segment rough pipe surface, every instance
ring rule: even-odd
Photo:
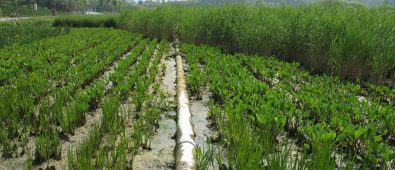
[[[176,170],[184,170],[195,169],[194,153],[196,145],[194,139],[194,133],[191,118],[191,114],[189,104],[189,98],[186,89],[186,85],[183,67],[183,60],[181,56],[177,54],[176,58],[177,66],[177,85],[178,105],[178,109],[177,134],[178,138],[177,157]],[[178,53],[178,48],[177,51]]]

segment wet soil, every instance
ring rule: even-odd
[[[175,122],[176,112],[175,107],[173,107],[175,102],[176,88],[176,63],[174,58],[162,58],[160,65],[165,65],[165,69],[164,72],[160,71],[164,68],[159,69],[159,78],[160,90],[166,94],[166,98],[164,100],[170,105],[170,109],[166,111],[161,115],[161,119],[159,122],[159,127],[156,132],[152,139],[150,150],[145,150],[141,151],[138,155],[136,155],[133,161],[133,169],[151,170],[160,169],[174,169],[174,152],[176,145],[175,137],[176,133],[176,120]]]
[[[207,148],[206,143],[207,140],[211,138],[209,137],[212,136],[212,132],[208,125],[209,120],[208,119],[209,108],[208,105],[209,99],[210,101],[208,90],[204,90],[206,91],[202,93],[202,100],[198,100],[194,99],[190,100],[190,104],[192,116],[192,120],[194,127],[195,137],[195,141],[197,145],[201,148]]]

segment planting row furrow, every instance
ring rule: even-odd
[[[141,99],[139,98],[147,96],[148,87],[152,81],[153,74],[146,76],[145,71],[151,60],[156,42],[152,41],[143,54],[141,59],[123,79],[114,84],[114,88],[104,100],[103,107],[103,117],[101,123],[91,131],[91,134],[89,138],[81,144],[81,146],[71,151],[68,161],[68,167],[72,169],[75,168],[96,168],[100,169],[105,167],[109,168],[122,169],[126,168],[128,160],[127,154],[130,153],[135,154],[139,147],[140,147],[144,144],[147,145],[147,139],[150,137],[137,132],[152,133],[151,130],[146,129],[154,127],[150,123],[155,123],[151,117],[157,117],[150,114],[150,120],[145,120],[144,123],[140,124],[134,121],[133,130],[134,131],[132,141],[129,141],[132,136],[125,136],[125,122],[128,122],[127,117],[131,116],[130,109],[125,110],[130,112],[122,113],[125,109],[121,109],[122,101],[130,102],[128,99],[129,94],[131,94],[131,100],[134,110],[141,113],[137,113],[140,120],[144,117],[146,110],[142,108],[145,101],[150,98]],[[110,145],[112,149],[109,150],[105,148],[100,147],[100,143],[105,143]],[[158,110],[151,111],[147,113],[152,113],[159,114]],[[156,107],[152,107],[152,109],[156,109]]]
[[[129,73],[128,69],[134,67],[135,63],[138,63],[139,59],[141,55],[146,49],[147,41],[143,39],[132,51],[124,55],[121,60],[114,65],[104,73],[105,74],[93,83],[96,83],[101,81],[105,81],[106,86],[101,86],[99,90],[103,91],[103,96],[96,99],[95,106],[91,106],[92,103],[88,103],[94,110],[88,109],[84,115],[86,121],[83,126],[75,128],[72,133],[65,142],[61,144],[62,155],[60,160],[53,159],[49,160],[49,166],[52,166],[58,169],[66,167],[69,158],[70,149],[77,147],[84,141],[88,139],[92,130],[99,125],[103,118],[103,113],[108,106],[104,106],[103,103],[105,103],[109,93],[113,92],[114,84],[110,78],[115,75],[128,75]],[[48,166],[48,164],[42,164],[41,166],[45,165]]]
[[[47,58],[51,58],[51,54],[59,53],[71,55],[75,53],[80,52],[88,47],[93,47],[103,41],[109,38],[117,31],[113,30],[103,29],[86,29],[83,28],[79,29],[71,29],[69,33],[60,36],[48,38],[44,39],[20,46],[21,45],[10,46],[2,49],[0,53],[4,54],[8,51],[14,52],[10,55],[1,56],[1,59],[5,60],[9,60],[16,57],[23,59],[28,56],[37,57],[41,60]],[[101,37],[101,39],[92,39],[92,37]],[[75,49],[66,48],[71,46]],[[36,49],[31,49],[32,46]],[[80,38],[74,38],[78,36]],[[102,30],[98,32],[97,30]]]
[[[145,69],[144,75],[148,77],[143,76],[145,83],[142,83],[135,88],[136,92],[129,99],[136,113],[133,118],[126,123],[128,127],[125,132],[130,136],[126,136],[132,141],[131,146],[128,163],[128,168],[136,169],[140,169],[144,168],[149,169],[154,168],[167,169],[170,164],[174,164],[173,160],[172,147],[168,147],[169,143],[166,134],[158,134],[163,131],[162,117],[166,115],[168,104],[164,99],[165,96],[159,87],[160,76],[159,74],[163,69],[162,65],[159,65],[161,59],[164,57],[168,50],[168,43],[163,41],[158,44],[158,45],[152,56],[148,65]],[[167,155],[170,151],[171,155]],[[162,164],[162,166],[154,166]],[[169,129],[169,126],[164,127]]]
[[[147,144],[143,145],[142,149],[133,157],[132,169],[174,169],[175,165],[174,152],[176,146],[176,142],[174,138],[176,133],[175,109],[173,104],[175,100],[174,95],[167,93],[170,89],[175,91],[175,85],[170,87],[167,83],[175,83],[176,74],[175,69],[175,63],[171,62],[173,58],[168,57],[167,53],[168,47],[168,43],[161,47],[167,50],[161,55],[159,49],[155,62],[151,62],[148,72],[156,74],[153,85],[152,83],[148,89],[148,94],[153,97],[143,104],[143,110],[145,110],[142,119],[138,118],[135,124],[138,131],[137,136],[145,135],[141,130],[146,121],[149,123],[144,126],[150,127],[153,131],[147,135]],[[157,65],[157,67],[153,67],[153,65]]]
[[[117,31],[102,31],[102,33],[81,29],[76,29],[71,33],[64,36],[60,36],[55,39],[53,38],[44,39],[21,47],[17,46],[13,49],[8,49],[8,48],[0,50],[0,59],[2,60],[1,65],[4,69],[2,72],[0,79],[1,85],[9,84],[16,80],[15,75],[18,75],[18,78],[27,78],[35,75],[34,72],[48,72],[53,70],[51,69],[56,69],[59,64],[64,64],[74,59],[75,55],[88,49],[97,46],[111,38]],[[31,60],[32,56],[36,59]],[[74,38],[79,37],[81,38]]]
[[[143,58],[144,53],[147,53],[147,49],[151,46],[146,39],[145,39],[140,42],[140,45],[136,49],[131,52],[131,57],[127,57],[126,60],[128,62],[123,62],[119,63],[114,73],[108,76],[109,82],[111,85],[111,89],[105,89],[105,96],[101,99],[101,103],[99,106],[100,111],[99,113],[101,118],[99,122],[89,131],[94,133],[93,134],[89,133],[89,137],[87,138],[88,142],[92,135],[99,136],[103,137],[107,132],[107,129],[105,133],[103,128],[100,131],[101,134],[97,134],[98,127],[102,127],[103,121],[110,119],[114,121],[120,121],[123,117],[120,115],[112,115],[115,117],[109,117],[111,113],[112,109],[118,109],[118,105],[115,100],[111,100],[114,94],[121,94],[116,88],[126,84],[123,84],[126,78],[132,74],[131,71],[139,65]],[[68,165],[66,166],[78,166],[69,164],[76,158],[70,158],[69,155],[67,159]],[[68,154],[74,154],[74,150],[78,148],[69,148]],[[115,127],[119,127],[122,125],[118,125],[114,122],[114,125],[110,125],[106,128]],[[83,142],[81,147],[77,145],[73,147],[83,148],[86,141],[79,141]],[[95,146],[100,144],[101,139],[96,139],[97,144],[96,142]],[[83,159],[88,161],[92,157],[87,157]],[[90,165],[85,165],[81,164],[80,166],[88,166]]]
[[[390,161],[394,152],[393,148],[390,144],[392,133],[392,124],[388,121],[394,112],[394,107],[389,103],[384,103],[379,100],[359,100],[353,92],[358,91],[353,84],[336,83],[328,77],[312,76],[298,69],[298,66],[274,61],[260,57],[244,56],[239,54],[235,56],[221,54],[218,50],[210,48],[185,45],[183,47],[190,61],[204,65],[205,71],[208,76],[204,77],[196,64],[191,66],[189,82],[191,90],[196,95],[207,81],[213,94],[213,100],[211,114],[215,119],[221,133],[222,141],[227,149],[228,167],[242,168],[240,166],[253,168],[281,169],[298,168],[302,167],[314,169],[345,167],[351,167],[388,168],[393,166]],[[246,155],[247,149],[250,153]],[[295,148],[296,143],[299,147]]]
[[[32,134],[39,137],[35,140],[37,145],[41,143],[41,146],[50,146],[52,147],[39,148],[34,151],[36,153],[34,161],[37,164],[51,157],[58,157],[58,155],[48,154],[46,153],[57,153],[56,146],[59,145],[59,138],[67,138],[67,134],[72,134],[74,129],[85,122],[80,119],[84,119],[83,113],[87,110],[95,108],[98,100],[103,93],[98,89],[104,88],[109,84],[107,79],[102,77],[108,75],[108,72],[112,72],[109,70],[99,78],[85,88],[77,91],[75,97],[69,93],[65,96],[66,93],[58,93],[52,103],[50,100],[40,103],[38,115],[30,115],[30,119],[23,117],[25,122],[20,129],[22,129],[21,136]],[[104,61],[102,67],[90,68],[93,69],[100,69],[104,67],[107,67],[109,62],[112,62],[115,57],[130,47],[130,42],[133,38],[128,35],[123,38],[118,40],[122,44],[112,44],[118,47],[121,51],[115,49],[111,49],[115,52],[113,54],[109,53],[106,55],[115,55],[112,57],[105,57],[101,59],[110,58],[105,60]],[[6,154],[12,155],[13,149],[8,146],[17,141],[12,141],[6,136],[2,136],[2,146],[3,157],[7,157]],[[22,147],[27,144],[23,142],[17,145]],[[15,128],[18,128],[18,121],[13,121],[16,124]],[[3,129],[5,134],[10,133]],[[145,47],[144,43],[139,46]],[[127,60],[131,63],[134,61]],[[126,43],[124,40],[130,41]],[[54,130],[53,127],[57,127]],[[12,127],[14,126],[6,125]],[[17,120],[19,119],[14,117]]]
[[[365,161],[357,163],[363,163],[368,166],[367,162],[384,165],[391,160],[391,156],[394,152],[394,148],[389,146],[395,135],[394,123],[391,121],[394,116],[395,108],[391,103],[383,103],[381,100],[372,98],[362,98],[359,94],[363,89],[356,85],[349,83],[336,81],[334,78],[325,76],[311,76],[302,70],[295,64],[288,64],[272,59],[266,59],[261,57],[239,56],[246,66],[261,80],[266,79],[276,80],[276,83],[270,83],[272,88],[284,91],[296,107],[292,115],[283,115],[288,123],[285,128],[290,136],[296,136],[310,145],[315,145],[317,141],[327,140],[331,145],[332,149],[348,154],[350,158],[360,157]],[[324,134],[330,135],[326,138]]]
[[[71,70],[76,71],[81,70],[81,67],[86,67],[87,64],[92,64],[92,58],[97,57],[97,55],[102,55],[98,51],[98,49],[105,49],[110,47],[114,48],[108,45],[117,40],[117,36],[114,37],[105,41],[96,47],[77,54],[70,57],[69,55],[60,53],[54,56],[61,60],[52,63],[46,61],[36,65],[52,66],[44,69],[37,69],[29,73],[24,74],[18,77],[18,79],[14,79],[10,81],[11,84],[3,86],[0,90],[6,93],[13,87],[17,90],[23,91],[23,94],[34,99],[34,103],[37,103],[44,96],[50,93],[52,90],[60,87],[67,83],[75,83],[73,82],[68,82],[70,77],[74,74],[68,74],[67,72]],[[94,37],[97,39],[103,39],[100,37]],[[73,63],[68,64],[72,60]],[[72,49],[74,47],[68,47]]]
[[[3,124],[8,124],[7,132],[2,127],[2,131],[4,131],[6,136],[3,136],[2,144],[7,144],[11,140],[19,136],[23,133],[36,133],[42,130],[42,126],[41,117],[45,117],[52,112],[57,112],[55,114],[61,111],[61,106],[65,104],[69,100],[72,98],[72,95],[80,83],[74,81],[70,81],[70,85],[63,88],[52,97],[40,102],[38,106],[34,106],[32,100],[25,91],[21,91],[13,89],[9,89],[9,93],[3,94],[7,98],[12,100],[2,100],[3,111],[4,111],[2,115],[3,119],[2,120]],[[115,53],[109,53],[105,55],[101,61],[96,64],[92,63],[94,67],[89,67],[89,69],[85,69],[85,74],[81,74],[77,80],[84,80],[84,77],[87,77],[97,75],[95,72],[100,72],[99,69],[103,70],[107,67],[108,63],[112,62],[119,54],[116,53],[122,53],[125,49],[129,48],[128,45],[124,47],[119,46],[126,43],[122,40],[131,40],[127,38],[117,40],[122,44],[118,44],[118,46],[121,51],[115,50],[112,46],[111,49]],[[18,104],[21,100],[24,101],[23,105]],[[5,113],[12,113],[11,116],[6,116]],[[30,132],[22,131],[29,129]],[[22,123],[22,127],[18,126]],[[7,149],[6,153],[10,152]]]
[[[7,85],[0,88],[2,98],[6,98],[9,100],[4,100],[0,101],[1,115],[6,116],[5,112],[12,113],[16,116],[20,117],[22,122],[29,114],[33,114],[35,107],[41,103],[41,99],[50,92],[55,91],[51,93],[53,93],[61,91],[59,85],[53,85],[53,81],[47,73],[53,73],[51,71],[47,71],[43,72],[35,72],[33,76],[22,78],[24,77],[20,77],[14,80],[12,85]],[[74,58],[86,58],[92,60],[92,58],[97,57],[98,54],[90,53],[89,57],[83,56],[87,54],[84,53],[79,56]],[[64,72],[68,70],[67,62],[61,62],[53,65],[58,65],[59,68],[63,68]],[[92,61],[86,61],[85,64],[75,67],[70,67],[76,71],[80,70],[82,69],[78,67],[85,67],[89,64],[92,65]],[[79,82],[71,81],[70,79],[69,83],[70,83],[68,88],[61,89],[64,91],[72,89],[70,87],[77,86]],[[106,57],[103,63],[110,61],[113,57]],[[61,77],[58,75],[66,75],[68,74],[59,72],[57,77]],[[98,63],[96,67],[103,67],[103,64]],[[103,49],[108,48],[105,46],[98,46]],[[93,70],[98,68],[93,67],[93,68],[85,70]],[[84,77],[79,77],[79,79],[74,79],[77,81],[82,78]],[[24,101],[21,106],[20,101]],[[115,56],[120,54],[114,54]],[[69,76],[63,76],[66,77],[71,77]],[[86,76],[87,74],[82,75]]]
[[[206,62],[203,56],[197,55],[190,51],[186,57],[185,56],[187,71],[187,81],[188,89],[191,95],[190,105],[193,125],[195,133],[195,141],[197,146],[195,155],[196,165],[196,169],[218,169],[222,167],[222,158],[225,154],[224,149],[219,142],[220,137],[214,117],[209,115],[210,98],[212,98],[212,94],[209,92],[208,87],[205,69]],[[221,159],[216,159],[216,157],[221,158]]]
[[[113,91],[116,85],[113,86],[110,77],[113,75],[125,75],[129,74],[127,69],[125,69],[125,65],[127,67],[133,66],[138,61],[140,56],[146,49],[147,41],[143,40],[138,45],[134,50],[122,60],[120,60],[114,70],[109,70],[104,74],[108,76],[101,77],[94,82],[87,88],[77,92],[75,99],[69,102],[69,104],[61,110],[65,110],[60,117],[60,126],[62,129],[62,133],[71,134],[66,138],[74,138],[77,134],[74,133],[80,125],[86,124],[85,119],[87,112],[93,112],[93,114],[101,114],[99,115],[95,115],[97,121],[102,121],[105,117],[103,119],[103,115],[105,113],[107,108],[112,106],[105,105],[109,93]],[[65,143],[61,146],[63,151],[65,152],[61,159],[60,165],[59,162],[54,161],[53,166],[66,166],[68,158],[68,154],[70,147],[78,146],[82,139],[77,137],[78,141],[71,143]],[[88,124],[94,125],[92,127],[98,126],[98,122],[92,122]],[[86,126],[83,132],[89,132],[94,129],[86,129]],[[90,138],[85,134],[78,134],[80,135],[84,135],[84,139]],[[52,157],[53,160],[59,159],[60,158]],[[45,146],[45,143],[41,143],[40,146]],[[37,157],[34,159],[37,160]]]
[[[215,120],[214,122],[221,134],[221,140],[226,149],[226,156],[219,153],[214,154],[218,157],[217,162],[220,167],[226,166],[225,164],[231,168],[242,169],[258,169],[262,168],[262,159],[264,159],[264,153],[268,154],[274,148],[266,147],[263,145],[272,139],[266,131],[256,131],[251,125],[248,120],[248,115],[243,115],[247,113],[247,103],[243,105],[245,98],[241,99],[243,96],[247,97],[246,92],[260,88],[253,79],[253,77],[249,76],[245,70],[235,69],[239,67],[237,62],[229,56],[223,55],[218,51],[207,48],[200,48],[189,46],[182,46],[181,49],[186,53],[189,62],[191,58],[196,58],[196,60],[203,56],[205,62],[193,61],[204,65],[206,77],[200,71],[197,65],[191,67],[189,77],[190,87],[200,89],[202,82],[193,80],[202,79],[204,85],[204,81],[209,82],[209,88],[212,93],[213,102],[210,102],[211,109],[209,114]],[[252,86],[248,88],[244,87],[247,85]],[[221,161],[228,160],[225,163]],[[199,167],[202,166],[199,161]],[[272,129],[265,129],[269,131]]]

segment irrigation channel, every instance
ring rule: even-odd
[[[169,110],[161,115],[161,119],[159,122],[159,127],[152,139],[150,150],[142,151],[134,158],[133,165],[133,169],[190,169],[194,169],[196,165],[195,158],[195,151],[197,147],[202,148],[207,148],[207,141],[211,134],[211,130],[208,126],[208,106],[206,106],[209,96],[207,90],[204,94],[203,100],[198,100],[192,99],[190,102],[187,87],[184,70],[188,69],[182,55],[176,47],[171,46],[171,50],[168,55],[161,59],[160,65],[166,66],[159,71],[160,90],[166,94],[165,100],[170,103]]]

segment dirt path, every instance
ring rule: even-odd
[[[175,107],[173,107],[175,102],[176,88],[176,75],[175,58],[162,58],[160,65],[165,65],[165,69],[163,73],[163,68],[159,69],[159,78],[160,90],[165,93],[167,97],[165,100],[169,103],[170,109],[161,115],[161,119],[159,122],[159,127],[156,132],[152,139],[151,146],[151,150],[144,150],[137,155],[135,157],[133,161],[133,169],[151,170],[160,169],[174,169],[174,151],[176,146],[176,142],[174,138],[176,133],[176,123],[175,119],[176,115]]]

